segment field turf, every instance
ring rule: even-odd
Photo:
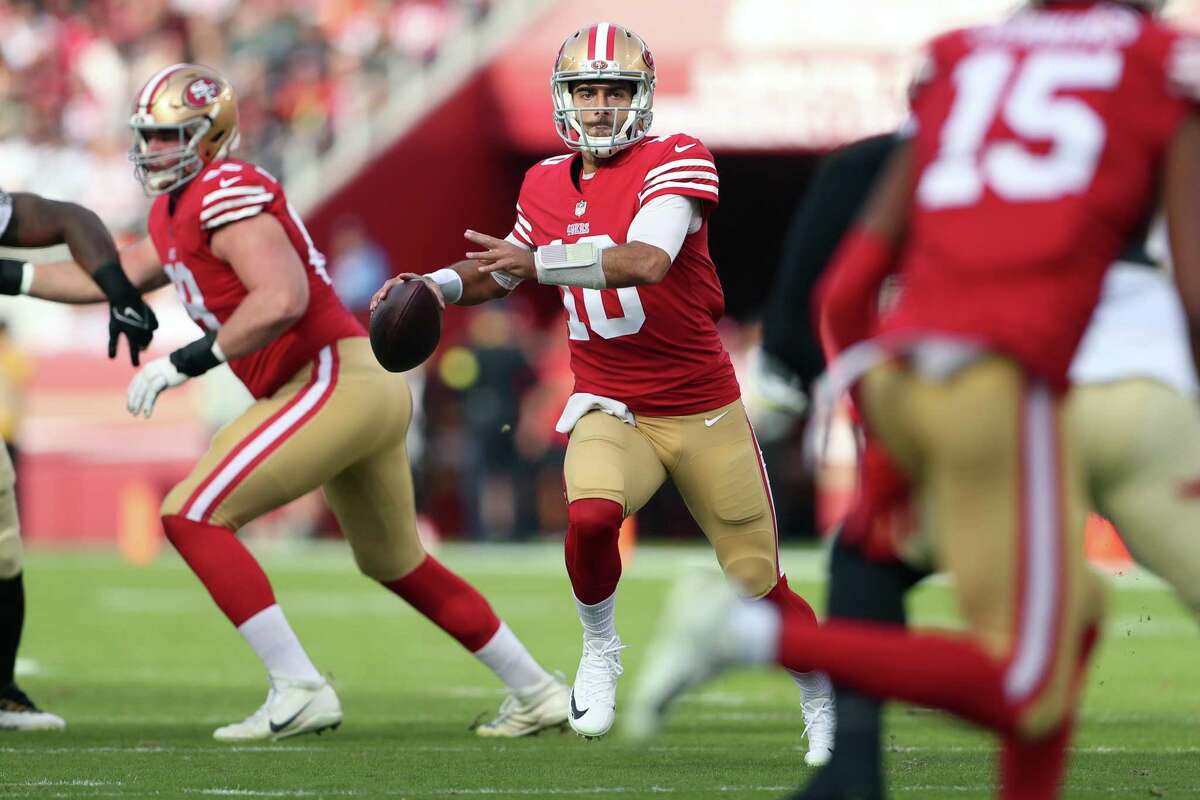
[[[0,734],[0,798],[388,797],[393,798],[619,798],[777,798],[804,779],[797,690],[782,673],[739,673],[724,678],[680,703],[664,735],[650,746],[633,746],[615,736],[592,742],[556,732],[517,741],[478,740],[467,728],[478,715],[494,712],[502,696],[489,674],[451,640],[382,589],[356,574],[344,547],[325,545],[259,550],[285,610],[319,667],[333,675],[347,716],[339,732],[251,746],[223,746],[211,740],[211,729],[251,713],[265,697],[265,677],[255,659],[176,556],[167,553],[150,567],[132,567],[107,554],[32,552],[25,569],[29,598],[22,683],[36,700],[69,720],[66,733]],[[1135,571],[1114,580],[1109,622],[1085,703],[1071,769],[1067,798],[1200,798],[1200,639],[1193,621],[1158,582]],[[579,631],[557,545],[443,548],[442,560],[475,583],[544,663],[572,675],[579,655]],[[934,713],[895,707],[888,714],[888,769],[895,798],[987,798],[994,755],[989,738]],[[688,564],[711,562],[705,548],[646,547],[626,572],[618,605],[629,691],[671,577]],[[823,555],[819,550],[785,550],[784,561],[795,589],[821,602]],[[914,619],[934,626],[955,624],[945,586],[931,585],[914,597]]]

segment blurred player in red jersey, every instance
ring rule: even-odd
[[[843,245],[825,288],[822,335],[840,359],[830,370],[836,387],[864,376],[857,396],[865,421],[913,483],[929,533],[900,543],[904,549],[927,548],[950,574],[969,630],[965,637],[909,634],[893,626],[836,623],[814,632],[784,610],[714,600],[727,611],[718,625],[693,623],[688,634],[666,643],[644,670],[656,682],[638,694],[635,718],[651,727],[660,707],[675,694],[728,663],[777,660],[786,667],[816,666],[856,690],[948,709],[1003,736],[1001,795],[1024,800],[1058,796],[1080,687],[1102,615],[1102,584],[1083,562],[1084,485],[1075,442],[1062,423],[1068,367],[1098,299],[1102,277],[1123,246],[1148,224],[1163,189],[1180,292],[1195,335],[1200,325],[1200,121],[1193,106],[1200,95],[1200,43],[1153,21],[1143,3],[1089,2],[1040,3],[997,25],[955,32],[934,40],[914,98],[914,121],[855,230]],[[901,284],[894,306],[879,311],[880,288],[893,271]],[[736,631],[723,648],[704,645]],[[805,798],[859,795],[809,793]]]
[[[719,176],[712,155],[699,140],[683,134],[649,137],[655,76],[653,56],[640,37],[616,24],[602,23],[578,29],[566,39],[555,60],[552,87],[556,130],[573,153],[547,158],[527,171],[520,193],[514,228],[504,241],[468,230],[467,238],[480,248],[464,261],[426,277],[449,301],[467,305],[504,296],[526,279],[561,288],[576,387],[556,427],[570,436],[565,466],[569,524],[566,541],[566,563],[584,630],[583,654],[572,691],[571,726],[583,736],[600,736],[612,726],[622,644],[615,628],[615,595],[621,568],[617,542],[621,520],[640,509],[669,475],[713,546],[723,570],[745,593],[792,607],[812,625],[816,620],[808,604],[790,590],[780,570],[774,509],[759,448],[741,402],[739,386],[715,326],[724,311],[724,297],[707,245],[707,219],[718,203]],[[827,761],[832,730],[831,691],[823,674],[798,674],[808,732],[810,765]],[[375,302],[396,282],[417,277],[404,274],[384,285]]]
[[[405,436],[411,416],[411,397],[403,377],[385,372],[375,361],[362,328],[334,295],[320,254],[276,179],[257,166],[228,156],[238,139],[236,99],[232,88],[218,73],[198,65],[176,64],[153,76],[137,97],[131,123],[136,141],[131,156],[146,191],[156,197],[149,219],[149,237],[122,250],[123,266],[143,292],[172,282],[191,317],[205,332],[198,340],[144,366],[128,386],[128,411],[149,417],[159,394],[226,362],[257,400],[246,412],[220,430],[196,468],[163,502],[165,533],[266,667],[271,686],[265,705],[242,722],[219,728],[214,737],[227,741],[279,738],[338,726],[343,716],[335,691],[315,667],[278,607],[266,575],[234,534],[245,523],[321,486],[364,573],[407,601],[473,653],[505,683],[510,693],[497,719],[476,729],[483,736],[519,736],[565,722],[568,689],[543,670],[477,591],[425,553],[417,537]],[[104,299],[94,283],[72,261],[35,267],[27,293],[68,303]]]

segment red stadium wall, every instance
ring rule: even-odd
[[[357,216],[363,221],[371,237],[389,253],[394,271],[426,272],[462,258],[468,244],[461,235],[467,227],[504,237],[510,231],[522,170],[510,157],[489,82],[481,74],[430,113],[421,123],[329,197],[309,215],[308,224],[318,246],[327,250],[338,221],[345,216]]]

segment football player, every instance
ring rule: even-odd
[[[172,282],[191,317],[205,331],[197,340],[143,366],[128,386],[129,413],[150,417],[159,394],[226,362],[257,400],[245,413],[221,429],[191,474],[168,494],[161,509],[166,535],[268,670],[270,688],[265,704],[244,720],[215,730],[215,739],[229,741],[280,738],[339,726],[343,714],[337,695],[310,659],[277,604],[268,578],[235,534],[244,523],[322,486],[362,572],[405,600],[458,641],[501,679],[510,691],[496,719],[476,729],[481,736],[521,736],[566,722],[567,686],[542,669],[476,590],[424,552],[416,533],[412,484],[405,445],[412,400],[404,378],[384,371],[375,360],[363,330],[334,295],[324,260],[278,182],[261,167],[229,156],[238,139],[236,95],[228,82],[211,68],[178,63],[154,74],[137,96],[130,124],[135,138],[131,156],[140,182],[155,199],[149,218],[149,237],[123,249],[120,259],[131,278],[143,292]],[[66,302],[91,302],[104,297],[72,262],[24,268],[20,289],[33,296]]]
[[[817,633],[768,607],[732,607],[724,622],[740,631],[741,641],[720,650],[702,643],[719,640],[721,626],[692,625],[688,647],[667,646],[646,673],[657,672],[659,683],[638,696],[647,715],[679,689],[731,660],[778,659],[787,666],[814,665],[861,692],[946,708],[1002,734],[1002,796],[1014,798],[1057,797],[1078,689],[1101,616],[1101,587],[1082,562],[1083,448],[1092,448],[1064,416],[1068,364],[1084,332],[1105,269],[1154,211],[1154,188],[1163,181],[1179,287],[1192,331],[1200,330],[1200,238],[1189,223],[1200,210],[1200,123],[1194,110],[1200,79],[1195,67],[1200,45],[1144,17],[1142,4],[1075,2],[1026,10],[1003,24],[947,35],[934,42],[929,70],[916,98],[911,141],[898,146],[859,226],[842,246],[827,289],[822,332],[842,355],[832,372],[843,386],[865,372],[859,397],[869,429],[881,437],[920,501],[932,539],[905,541],[905,549],[924,546],[951,572],[970,632],[966,641],[836,621]],[[1096,487],[1109,492],[1110,510],[1130,509],[1149,481],[1168,494],[1181,486],[1176,470],[1154,469],[1131,481],[1131,468],[1105,452],[1091,452]],[[908,235],[897,266],[902,286],[895,307],[877,318],[875,300],[902,231]],[[1169,418],[1195,417],[1151,387],[1138,386],[1131,396],[1170,410]],[[1114,413],[1142,415],[1126,397]],[[1115,396],[1092,388],[1103,407]],[[1075,419],[1095,420],[1095,408],[1079,412]],[[858,796],[842,791],[808,797]]]
[[[602,736],[613,724],[622,645],[615,624],[615,598],[621,567],[617,541],[622,519],[640,509],[669,475],[712,545],[723,571],[748,595],[791,607],[815,625],[812,608],[791,591],[779,567],[775,513],[760,452],[744,409],[734,371],[715,328],[725,302],[707,244],[708,220],[719,199],[719,176],[712,155],[699,140],[684,134],[650,137],[655,70],[652,54],[640,36],[618,25],[599,22],[568,35],[556,58],[551,84],[556,129],[570,153],[545,159],[528,170],[520,191],[514,227],[505,240],[467,231],[474,248],[463,261],[425,277],[449,302],[470,305],[506,295],[525,279],[558,287],[564,305],[575,387],[556,428],[570,437],[565,463],[568,521],[566,563],[583,628],[583,653],[572,691],[571,726],[583,736]],[[829,758],[832,713],[829,680],[817,673],[797,674],[809,739],[808,764],[822,763]],[[398,281],[419,277],[406,273],[384,284],[375,303]]]
[[[115,242],[94,212],[73,203],[51,201],[31,193],[0,193],[0,245],[21,248],[66,244],[77,263],[87,271],[79,274],[90,290],[110,301],[110,327],[109,356],[115,358],[119,337],[126,336],[132,363],[138,365],[140,352],[148,346],[158,321],[121,269]],[[22,573],[22,551],[16,502],[14,470],[7,450],[0,448],[0,730],[28,730],[61,729],[66,725],[60,717],[41,711],[15,683],[15,661],[24,623],[25,601]],[[0,293],[16,295],[31,276],[21,260],[0,259]]]

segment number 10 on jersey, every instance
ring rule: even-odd
[[[641,329],[647,319],[637,287],[625,287],[614,290],[622,308],[622,316],[610,317],[604,307],[602,290],[562,287],[562,297],[566,312],[570,340],[585,341],[590,340],[592,332],[604,339],[611,339],[635,334]],[[601,251],[617,245],[607,234],[598,234],[579,238],[578,242],[593,242]],[[584,324],[578,313],[576,293],[580,293],[588,318],[588,325]],[[557,239],[550,244],[562,244],[562,239]]]

